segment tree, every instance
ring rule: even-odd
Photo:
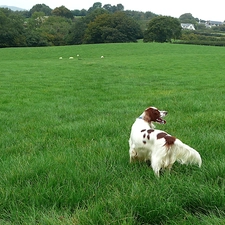
[[[87,25],[85,22],[84,18],[78,18],[80,19],[76,19],[74,23],[73,23],[69,32],[68,38],[68,42],[69,44],[73,44],[78,45],[83,43],[83,40],[85,32]]]
[[[151,19],[144,34],[144,42],[154,42],[152,41],[159,42],[171,42],[172,39],[175,39],[180,38],[182,29],[180,23],[178,19],[168,16],[159,16],[152,19]]]
[[[113,7],[111,4],[106,4],[102,7],[105,9],[109,12],[112,12],[113,13],[117,11],[123,11],[124,10],[124,6],[121,4],[117,4],[117,6],[114,5]]]
[[[28,28],[32,29],[39,28],[44,21],[45,19],[45,14],[42,12],[34,12],[31,17],[28,21]]]
[[[4,8],[0,8],[0,47],[7,47],[16,46],[14,47],[21,46],[26,46],[26,31],[24,27],[24,18],[18,14],[8,9]]]
[[[30,15],[31,17],[33,13],[36,12],[43,12],[45,16],[50,16],[52,11],[52,9],[48,6],[44,4],[37,4],[33,6],[30,10]]]
[[[43,36],[40,28],[45,21],[45,20],[49,17],[45,16],[44,12],[40,11],[41,12],[34,12],[29,20],[27,20],[26,25],[26,29],[27,33],[26,38],[27,42],[27,46],[31,47],[42,46],[46,46],[48,45],[47,38]]]
[[[52,11],[52,15],[57,16],[59,16],[67,18],[73,19],[73,13],[68,9],[64,6],[60,6],[62,7],[57,7]]]
[[[189,23],[196,24],[198,21],[198,19],[194,18],[191,13],[184,13],[186,14],[182,14],[179,18],[180,22],[183,23]]]
[[[85,33],[84,40],[85,43],[99,43],[132,42],[136,42],[138,37],[142,34],[140,27],[132,18],[128,17],[125,13],[121,12],[117,12],[113,14],[106,13],[98,16],[94,21],[89,23],[87,29]]]
[[[86,23],[88,24],[88,23],[93,21],[100,15],[108,13],[105,9],[101,8],[98,8],[94,10],[90,12],[90,10],[88,13],[85,18]]]
[[[65,45],[67,44],[68,34],[71,27],[71,20],[68,19],[63,17],[55,16],[49,16],[42,24],[40,28],[41,34],[43,38],[44,36],[47,40],[49,45],[53,45],[57,46],[61,45]]]
[[[124,11],[124,6],[121,4],[117,4],[117,10],[120,11]]]
[[[92,7],[91,6],[88,10],[88,13],[90,13],[97,9],[101,9],[102,7],[102,3],[100,2],[95,2]]]

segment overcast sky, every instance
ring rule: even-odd
[[[215,0],[211,1],[195,0],[189,0],[185,1],[177,0],[101,0],[81,0],[77,1],[73,0],[0,0],[0,5],[14,6],[22,8],[29,10],[36,4],[45,4],[53,9],[59,7],[63,5],[70,10],[79,9],[79,10],[84,9],[88,10],[96,2],[101,2],[103,7],[106,4],[116,5],[118,4],[122,4],[125,10],[133,10],[145,12],[150,11],[156,14],[176,17],[177,18],[181,15],[185,13],[191,13],[195,17],[205,20],[224,21],[225,19],[225,0]]]

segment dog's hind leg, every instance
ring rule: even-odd
[[[129,150],[130,158],[130,163],[131,163],[136,160],[137,156],[137,151],[136,153],[135,149],[131,149]]]
[[[157,177],[161,176],[160,175],[160,172],[161,166],[160,162],[159,162],[156,160],[152,159],[151,165],[154,172]]]
[[[160,175],[160,171],[162,168],[162,160],[160,156],[159,158],[159,155],[153,153],[151,157],[151,165],[154,172],[157,177],[161,176]]]

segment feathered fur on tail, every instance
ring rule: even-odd
[[[182,164],[196,164],[200,167],[201,167],[202,161],[200,154],[194,149],[180,141],[181,140],[177,139],[176,140],[173,146],[171,146],[171,153],[172,157],[176,160],[173,162],[177,161]]]
[[[164,145],[163,147],[159,147],[159,144],[157,148],[152,152],[151,163],[152,167],[156,175],[159,176],[159,171],[162,169],[167,168],[170,170],[175,162],[176,161],[177,161],[182,164],[196,164],[200,167],[201,167],[202,161],[200,154],[194,149],[187,145],[183,143],[178,139],[177,139],[170,145]]]

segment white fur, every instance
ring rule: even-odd
[[[181,141],[161,130],[155,130],[153,126],[152,122],[147,122],[143,120],[141,115],[141,117],[137,118],[132,126],[131,131],[129,142],[129,146],[130,162],[137,161],[144,161],[151,160],[151,166],[156,175],[159,176],[160,170],[167,168],[170,170],[175,162],[176,161],[182,164],[197,164],[200,168],[202,163],[200,154],[196,150],[185,144],[181,142]],[[160,137],[156,135],[164,133],[170,139],[175,141],[171,144],[166,144],[166,140],[164,137],[158,138]]]

